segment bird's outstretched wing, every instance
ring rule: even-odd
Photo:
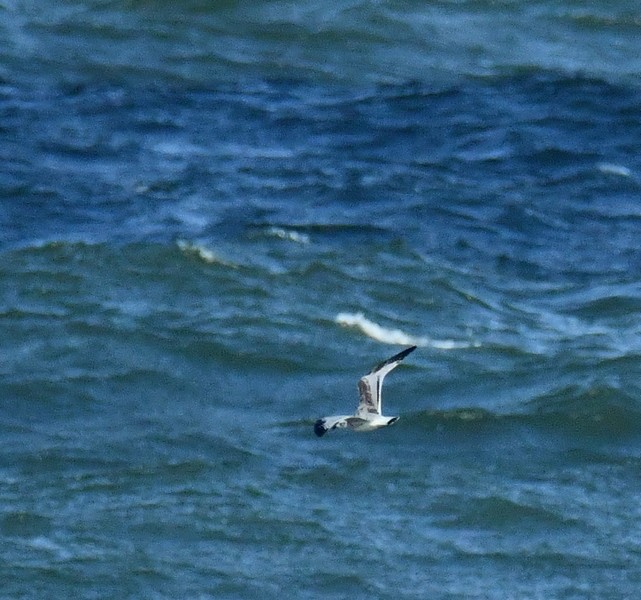
[[[359,403],[357,411],[358,415],[365,417],[369,414],[381,414],[381,392],[383,380],[386,374],[392,370],[408,355],[417,348],[415,346],[411,346],[374,367],[371,372],[360,379],[358,384],[359,394]]]

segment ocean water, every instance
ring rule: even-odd
[[[641,585],[641,12],[637,2],[389,1],[164,2],[160,0],[4,1],[0,11],[0,598],[88,598],[636,599]],[[384,413],[401,417],[394,426],[367,435],[333,431],[319,440],[312,431],[315,419],[356,409],[358,379],[375,364],[413,343],[419,347],[385,380]]]

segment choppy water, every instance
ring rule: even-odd
[[[0,596],[10,598],[635,598],[641,583],[641,366],[641,12],[635,2],[338,2],[330,5],[310,1],[251,4],[192,2],[5,2],[0,9],[0,457]],[[385,382],[385,410],[401,421],[374,434],[312,434],[315,418],[355,408],[357,379],[373,365],[411,343],[420,346]]]

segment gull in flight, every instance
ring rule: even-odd
[[[417,346],[411,346],[374,367],[371,372],[360,379],[358,384],[359,396],[359,404],[354,416],[332,416],[318,419],[313,427],[317,436],[323,436],[327,431],[339,428],[349,428],[355,431],[370,431],[393,424],[399,417],[387,417],[382,415],[381,392],[384,376],[392,370],[408,355],[415,350]]]

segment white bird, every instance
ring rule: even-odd
[[[317,420],[314,426],[314,430],[317,436],[323,436],[327,431],[339,428],[349,428],[355,431],[370,431],[393,424],[399,417],[387,417],[382,415],[381,391],[384,376],[392,370],[409,354],[416,349],[416,346],[411,346],[374,367],[371,372],[360,379],[358,384],[359,396],[359,404],[354,415],[325,417]]]

